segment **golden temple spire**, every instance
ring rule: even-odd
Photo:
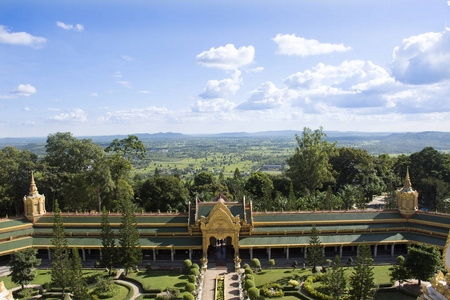
[[[30,195],[38,194],[38,192],[34,179],[33,171],[31,171],[31,182],[29,191]]]
[[[409,167],[407,167],[407,171],[405,180],[404,184],[404,188],[411,188],[412,185],[410,180],[409,171]]]

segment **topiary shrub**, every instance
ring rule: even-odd
[[[197,280],[195,275],[188,275],[188,282],[193,283],[195,284]]]
[[[278,297],[283,297],[284,295],[284,293],[280,285],[276,283],[269,283],[264,285],[260,292],[261,292],[262,295],[269,298]]]
[[[246,268],[245,270],[245,274],[253,274],[253,272],[251,268]]]
[[[251,274],[246,274],[245,276],[245,280],[254,280],[254,276]]]
[[[255,287],[250,287],[252,288],[248,289],[247,294],[248,292],[248,297],[252,300],[253,300],[257,299],[260,295],[260,290]]]
[[[248,291],[251,287],[255,287],[255,284],[253,280],[245,280],[244,285],[244,289]]]
[[[242,265],[242,268],[245,269],[250,268],[250,265],[247,263],[246,263]]]
[[[151,263],[147,263],[145,267],[147,273],[149,273],[151,271],[152,267],[151,268]]]
[[[192,268],[194,268],[199,269],[199,265],[197,263],[193,263],[191,267]]]
[[[194,294],[193,296],[191,293],[184,293],[183,298],[185,300],[195,300]]]
[[[192,261],[189,259],[187,259],[183,261],[183,265],[185,272],[188,272],[192,265]]]
[[[252,265],[255,269],[255,270],[259,269],[260,270],[261,268],[261,264],[259,260],[260,259],[254,258],[251,263]]]
[[[186,291],[190,293],[194,291],[195,291],[195,285],[192,283],[188,283],[185,285],[185,289],[184,287],[185,291]]]
[[[200,274],[199,269],[197,269],[193,268],[195,269],[190,269],[189,273],[187,274],[197,276]]]

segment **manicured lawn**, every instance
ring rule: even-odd
[[[43,285],[43,284],[51,281],[51,270],[44,270],[38,269],[37,271],[35,280],[32,281],[31,284],[38,284]],[[5,277],[0,277],[0,281],[3,281],[7,289],[10,289],[21,285],[16,284],[11,281],[11,276],[3,276]],[[82,272],[86,275],[84,276],[95,274],[99,274],[104,275],[108,274],[104,271],[94,270],[86,270]]]
[[[119,289],[119,293],[114,296],[110,298],[101,298],[104,299],[125,299],[128,294],[129,290],[130,289],[126,287],[121,285],[116,284],[116,285]],[[95,289],[91,289],[90,291],[89,289],[89,293],[92,293],[94,290]]]
[[[389,273],[391,272],[392,265],[383,265],[381,266],[374,266],[374,270],[375,284],[390,284],[390,277]],[[345,272],[345,273],[349,278],[353,272],[353,268],[347,268]]]
[[[137,280],[147,289],[160,289],[162,290],[168,287],[174,287],[182,290],[188,281],[186,275],[182,274],[178,271],[158,270],[153,270],[148,273],[142,271],[135,273],[129,274],[129,278],[130,277]]]
[[[294,272],[293,269],[274,269],[270,270],[264,270],[258,273],[254,274],[255,281],[256,287],[260,287],[269,282],[273,283],[277,283],[283,286],[288,286],[289,280],[293,279],[301,282],[300,278],[302,277],[311,275],[311,271],[307,269],[307,270],[296,269]]]

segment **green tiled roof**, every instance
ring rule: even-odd
[[[323,212],[281,212],[259,213],[254,212],[253,215],[254,222],[272,222],[276,223],[285,222],[312,222],[335,221],[352,221],[359,220],[378,221],[393,219],[404,219],[404,217],[397,211],[379,212],[381,211],[334,211],[325,213]]]
[[[139,233],[160,233],[164,234],[175,233],[187,233],[188,231],[187,227],[151,227],[149,228],[139,228]],[[66,234],[73,233],[101,233],[101,227],[92,227],[82,228],[78,227],[74,228],[70,228],[66,227],[65,230]],[[37,234],[45,233],[52,234],[52,227],[39,227],[34,229],[34,232]],[[119,233],[119,227],[113,229],[114,233]]]
[[[139,239],[141,247],[202,247],[202,237],[177,237],[176,239],[168,237],[167,238],[159,237],[153,238],[141,238]],[[83,238],[67,237],[69,246],[73,246],[102,247],[101,240],[97,238]],[[33,240],[33,245],[39,247],[39,246],[44,247],[51,246],[51,238],[35,237]]]
[[[175,223],[187,224],[188,220],[187,214],[178,214],[170,215],[166,214],[156,215],[147,215],[136,215],[136,220],[138,224],[177,224]],[[71,215],[69,216],[62,214],[62,219],[64,223],[92,223],[101,224],[102,219],[100,214],[90,215]],[[47,223],[53,223],[53,215],[45,215],[39,219],[36,223],[38,224]],[[112,224],[121,224],[121,215],[117,214],[109,215],[109,222]]]
[[[31,224],[31,222],[24,218],[18,218],[16,219],[8,219],[0,221],[0,229],[6,228],[23,225]]]
[[[372,234],[359,234],[337,235],[319,235],[322,244],[344,244],[369,242],[380,242],[407,241],[403,233],[376,233]],[[274,246],[281,245],[304,246],[309,245],[310,236],[306,235],[302,236],[280,236],[242,237],[239,241],[240,246]]]
[[[207,217],[211,211],[217,203],[218,202],[213,202],[209,203],[203,203],[198,205],[198,210],[197,215],[198,219],[201,219],[201,216]],[[244,212],[243,207],[241,203],[236,203],[230,204],[224,203],[230,211],[233,216],[241,215],[239,216],[242,220],[244,217]]]
[[[24,247],[31,247],[33,242],[33,240],[31,237],[27,237],[25,238],[17,239],[5,242],[0,243],[0,253],[5,252],[13,251]]]
[[[446,215],[433,213],[427,212],[417,212],[417,213],[413,215],[410,219],[413,220],[425,221],[439,223],[445,224],[449,224],[450,222],[450,216]]]
[[[318,225],[317,228],[320,231],[352,230],[378,229],[393,228],[404,228],[408,226],[406,223],[377,223],[373,224],[348,224],[326,225]],[[254,232],[282,232],[286,231],[287,232],[310,231],[313,227],[310,225],[300,225],[296,226],[268,226],[254,227]]]
[[[31,234],[33,232],[33,228],[25,228],[27,229],[15,230],[13,231],[0,233],[0,240],[5,238],[14,237],[18,236]]]

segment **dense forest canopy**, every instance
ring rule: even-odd
[[[240,200],[243,196],[252,201],[256,210],[332,210],[362,208],[375,196],[384,193],[389,196],[388,206],[395,206],[393,197],[396,189],[403,184],[407,167],[409,167],[413,186],[419,193],[419,208],[450,212],[450,154],[440,152],[430,146],[409,155],[370,154],[365,150],[337,145],[321,129],[313,130],[305,128],[303,132],[284,144],[274,138],[259,138],[258,142],[237,138],[232,143],[226,139],[227,147],[223,147],[215,140],[195,145],[193,149],[183,148],[179,141],[160,142],[157,147],[146,144],[133,135],[115,139],[109,144],[96,144],[90,139],[75,138],[71,133],[57,133],[49,135],[45,144],[45,155],[37,155],[29,151],[8,146],[0,150],[0,216],[21,214],[23,210],[22,197],[27,194],[30,181],[30,172],[34,171],[36,182],[40,193],[46,195],[47,210],[52,211],[56,200],[63,211],[100,211],[103,207],[111,211],[117,211],[122,200],[132,200],[137,211],[185,211],[188,203],[197,197],[204,201],[210,201],[220,192],[232,200]],[[178,158],[183,151],[183,159]],[[177,150],[168,151],[171,147]]]

